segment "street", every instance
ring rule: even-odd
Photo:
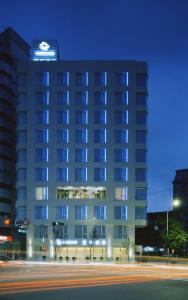
[[[43,264],[29,263],[5,263],[0,265],[0,300],[16,300],[23,297],[28,300],[41,300],[41,297],[45,297],[45,300],[52,299],[56,300],[87,299],[111,299],[122,300],[126,298],[130,300],[134,300],[139,299],[143,300],[152,297],[152,300],[158,299],[163,300],[187,299],[188,289],[188,267],[183,265],[178,266],[150,264],[67,264],[53,264],[47,263]]]

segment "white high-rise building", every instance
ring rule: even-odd
[[[135,226],[146,226],[147,163],[146,165],[147,148],[146,142],[147,130],[147,62],[127,61],[67,61],[58,59],[57,43],[55,41],[37,40],[33,45],[31,61],[19,63],[18,102],[17,112],[18,116],[17,133],[18,138],[17,149],[17,220],[29,219],[30,223],[27,227],[27,255],[28,259],[93,260],[102,260],[106,259],[123,260],[129,258],[134,258],[135,234]]]

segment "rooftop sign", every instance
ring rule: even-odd
[[[57,61],[58,59],[58,48],[57,41],[55,40],[33,40],[32,52],[31,59],[34,61]]]

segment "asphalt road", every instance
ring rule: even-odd
[[[16,300],[20,299],[31,300],[70,300],[74,299],[101,300],[146,300],[150,299],[155,300],[188,300],[188,267],[184,266],[179,266],[149,265],[145,264],[139,265],[115,265],[110,264],[102,265],[68,265],[58,264],[54,265],[48,264],[39,265],[31,264],[26,264],[22,265],[16,264],[4,264],[0,269],[0,300]]]

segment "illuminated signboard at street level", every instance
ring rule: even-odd
[[[55,40],[33,40],[32,53],[31,59],[34,61],[57,61],[58,59],[58,48],[57,41]]]
[[[0,243],[7,242],[8,241],[12,241],[12,236],[1,236],[0,234]]]

